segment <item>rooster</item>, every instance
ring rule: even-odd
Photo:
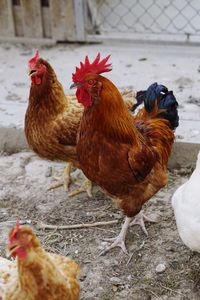
[[[199,185],[200,181],[200,151],[197,160],[196,167],[191,176],[190,179],[176,190],[172,198],[172,206],[174,210],[175,217],[178,230],[180,236],[184,244],[192,250],[195,251],[200,252],[200,193],[200,189]]]
[[[80,62],[80,66],[72,76],[73,82],[71,88],[77,88],[76,95],[78,101],[84,106],[84,110],[80,125],[80,128],[77,141],[77,153],[80,167],[84,173],[90,180],[98,185],[114,199],[120,209],[122,209],[126,217],[125,222],[119,235],[107,250],[119,245],[126,254],[125,239],[128,227],[135,224],[140,224],[146,233],[144,220],[149,220],[141,211],[143,204],[158,192],[167,182],[167,164],[175,137],[173,131],[178,125],[179,120],[177,110],[178,104],[172,92],[168,90],[165,86],[154,83],[147,90],[140,93],[140,102],[144,101],[144,107],[133,117],[124,104],[122,97],[117,88],[110,80],[100,75],[101,73],[111,71],[111,64],[108,63],[109,56],[101,60],[99,53],[91,64],[87,56],[84,63]],[[137,215],[136,220],[132,218]]]
[[[45,60],[39,57],[39,52],[36,51],[35,56],[29,60],[28,64],[31,83],[29,102],[25,117],[25,133],[27,141],[31,149],[41,157],[50,160],[64,161],[68,162],[64,174],[64,184],[66,191],[68,188],[71,180],[70,176],[71,166],[79,167],[76,152],[76,138],[78,129],[83,111],[83,106],[77,103],[75,95],[65,95],[63,88],[50,64]],[[126,102],[127,107],[130,109],[135,102],[135,94],[125,90],[122,94]],[[91,190],[92,186],[90,182],[86,179],[81,187],[77,191],[79,192],[86,191],[91,198]],[[76,194],[75,190],[72,194]]]
[[[20,226],[18,221],[16,225],[11,231],[9,236],[8,251],[12,257],[18,257],[14,262],[0,257],[0,299],[5,300],[62,300],[79,300],[80,287],[77,278],[79,271],[79,266],[72,260],[63,256],[50,253],[47,253],[41,246],[40,242],[32,230],[29,226]]]

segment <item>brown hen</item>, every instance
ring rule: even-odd
[[[39,241],[32,230],[29,226],[21,226],[17,223],[10,233],[9,237],[8,250],[11,256],[18,257],[16,261],[10,261],[0,257],[1,266],[0,267],[1,272],[0,277],[0,294],[3,300],[65,300],[79,300],[80,286],[77,279],[80,267],[72,260],[63,256],[51,253],[47,253],[42,247]]]

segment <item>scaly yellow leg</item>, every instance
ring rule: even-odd
[[[55,177],[55,176],[53,177],[57,182],[53,184],[51,184],[48,188],[48,190],[57,188],[64,185],[65,192],[66,191],[68,191],[69,187],[70,184],[72,180],[70,175],[71,171],[72,164],[71,162],[67,162],[65,167],[64,172],[62,177]]]
[[[66,166],[64,170],[63,178],[64,190],[67,191],[68,191],[69,187],[70,184],[72,180],[71,181],[71,177],[70,175],[71,171],[72,163],[66,163]]]
[[[83,192],[86,192],[89,198],[90,197],[91,199],[92,195],[92,182],[86,178],[82,184],[76,189],[67,195],[70,197],[70,196],[74,196]]]

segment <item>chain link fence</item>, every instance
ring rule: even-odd
[[[200,0],[87,0],[89,23],[87,19],[87,32],[103,35],[119,37],[133,36],[135,34],[153,37],[154,36],[173,36],[174,39],[181,37],[186,40],[190,40],[195,37],[200,41]]]

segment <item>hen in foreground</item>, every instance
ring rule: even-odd
[[[84,110],[80,125],[80,131],[78,135],[77,146],[77,153],[81,169],[88,178],[106,191],[115,201],[118,207],[122,209],[126,217],[125,222],[119,235],[108,249],[119,246],[127,253],[125,245],[125,238],[128,227],[131,225],[140,223],[145,231],[144,219],[148,219],[141,213],[142,205],[167,184],[167,163],[175,137],[173,131],[178,125],[178,117],[177,108],[178,104],[172,92],[162,85],[152,84],[147,91],[140,92],[144,102],[144,107],[139,111],[135,117],[128,111],[116,86],[109,80],[99,74],[111,71],[111,64],[107,63],[109,56],[100,61],[100,53],[91,64],[87,56],[85,60],[72,76],[74,84],[77,88],[76,94],[78,101],[84,105]],[[139,214],[135,220],[132,218]]]
[[[63,256],[54,254],[48,253],[42,248],[39,241],[30,227],[26,226],[21,226],[17,223],[10,233],[9,237],[8,250],[11,256],[18,258],[14,261],[9,261],[0,257],[0,271],[1,269],[0,278],[0,294],[3,300],[64,300],[78,300],[79,298],[80,287],[77,278],[79,271],[79,266],[72,260]]]
[[[192,250],[195,251],[200,252],[200,185],[199,187],[200,181],[200,151],[197,160],[196,167],[191,176],[190,179],[176,190],[172,198],[172,206],[174,210],[175,217],[178,230],[180,236],[184,244]]]
[[[64,175],[64,186],[67,191],[71,179],[70,177],[71,165],[79,168],[76,152],[76,138],[78,129],[83,111],[83,106],[77,103],[75,95],[65,95],[63,88],[50,64],[45,60],[39,57],[38,50],[34,57],[29,60],[29,73],[31,80],[31,84],[28,107],[26,112],[25,121],[25,134],[29,145],[32,150],[41,157],[50,160],[64,161],[68,162]],[[130,108],[136,102],[134,92],[124,91],[122,94],[126,102],[127,107]],[[78,192],[86,191],[91,198],[91,183],[86,179],[83,185],[78,190]]]

